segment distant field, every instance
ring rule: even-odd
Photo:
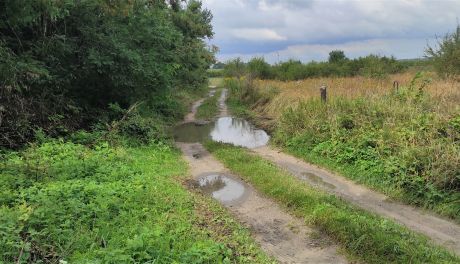
[[[393,90],[393,82],[398,80],[400,87],[409,86],[414,77],[414,73],[394,74],[384,80],[361,77],[327,78],[315,78],[298,81],[290,81],[286,82],[273,80],[259,80],[255,81],[255,87],[260,90],[264,91],[276,89],[278,93],[268,104],[264,106],[264,113],[275,118],[280,116],[285,108],[297,105],[299,102],[320,97],[319,89],[324,83],[328,88],[328,95],[330,98],[339,97],[343,97],[351,99],[361,97],[367,97],[382,96]],[[433,98],[434,100],[439,102],[438,110],[450,112],[458,110],[460,106],[460,82],[439,79],[432,74],[426,74],[422,79],[417,81],[415,85],[420,85],[424,80],[432,80],[425,88]]]
[[[223,86],[223,78],[219,77],[212,77],[214,78],[209,78],[209,85],[212,86],[220,87]]]
[[[222,77],[223,75],[223,69],[208,69],[207,71],[208,77]]]

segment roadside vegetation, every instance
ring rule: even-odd
[[[214,119],[219,108],[218,103],[218,102],[222,92],[223,83],[223,79],[218,77],[214,78],[210,78],[209,81],[209,86],[215,88],[212,88],[215,92],[213,96],[209,96],[205,98],[204,102],[201,104],[197,110],[196,117],[198,119],[205,120],[209,120]]]
[[[141,146],[111,145],[104,141],[96,141],[89,145],[74,143],[95,135],[81,133],[71,141],[50,139],[31,145],[26,151],[3,153],[1,157],[0,189],[0,263],[57,263],[62,260],[71,263],[87,263],[91,262],[112,263],[219,263],[227,262],[248,263],[270,263],[269,259],[261,252],[246,231],[216,204],[203,196],[189,193],[180,183],[186,181],[187,167],[180,157],[180,153],[164,142],[153,142]]]
[[[352,258],[369,263],[458,263],[460,260],[443,249],[433,245],[423,236],[416,234],[401,226],[391,221],[356,208],[332,195],[326,194],[311,187],[307,184],[267,161],[250,153],[244,149],[220,143],[208,142],[205,146],[230,169],[267,196],[274,199],[294,214],[305,219],[306,223],[315,226],[335,240]]]
[[[167,128],[182,118],[192,101],[207,92],[206,71],[214,60],[213,49],[206,46],[205,39],[212,37],[211,13],[201,7],[201,1],[152,1],[146,0],[124,1],[83,0],[79,1],[1,1],[0,6],[0,256],[0,263],[272,263],[251,238],[248,231],[240,225],[214,201],[201,195],[187,191],[187,167],[166,132]]]
[[[364,76],[347,77],[313,78],[297,81],[285,82],[278,80],[253,80],[250,73],[244,76],[226,79],[226,85],[230,91],[229,106],[236,113],[251,118],[259,125],[271,131],[273,135],[273,143],[287,151],[310,162],[322,165],[334,170],[356,181],[367,185],[399,200],[436,211],[460,222],[460,83],[453,76],[457,76],[453,70],[450,78],[430,72],[418,73],[405,73],[390,75],[385,78],[371,78]],[[446,51],[441,44],[437,53],[440,57],[433,60],[444,61],[446,69],[458,69],[458,63],[452,56],[452,51],[458,49],[459,45],[454,49],[450,43]],[[319,87],[324,84],[328,87],[328,101],[323,103],[320,99]],[[451,43],[458,38],[454,36],[445,38]]]
[[[218,101],[220,96],[222,92],[222,89],[216,89],[216,93],[212,96],[208,96],[198,109],[196,114],[196,118],[202,120],[208,120],[213,119],[218,111]]]
[[[200,92],[207,83],[206,71],[214,61],[213,49],[207,47],[205,39],[213,36],[211,23],[212,15],[209,10],[203,9],[200,1],[152,1],[146,0],[124,1],[87,0],[77,1],[18,1],[9,0],[0,2],[0,97],[0,147],[19,149],[35,139],[35,131],[40,130],[53,137],[64,136],[80,129],[93,130],[117,120],[117,109],[127,109],[142,102],[145,114],[158,120],[172,121],[182,117],[187,106],[181,103],[181,99]]]

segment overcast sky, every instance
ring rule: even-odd
[[[238,56],[246,59],[256,56],[262,56],[271,63],[292,58],[306,61],[327,59],[329,51],[337,49],[344,50],[347,56],[352,58],[370,54],[391,55],[401,59],[423,57],[427,42],[433,43],[435,37],[455,30],[460,13],[460,0],[203,0],[204,6],[212,11],[215,36],[211,43],[220,47],[219,60],[224,61]]]

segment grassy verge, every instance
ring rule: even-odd
[[[0,255],[0,263],[56,263],[63,260],[73,263],[261,263],[271,262],[252,241],[247,231],[237,224],[220,208],[202,196],[189,193],[181,183],[187,170],[178,152],[167,145],[160,143],[137,147],[112,146],[103,142],[90,147],[60,140],[50,140],[19,152],[1,153],[0,172]]]
[[[229,168],[250,183],[261,192],[282,204],[297,216],[305,218],[306,222],[315,226],[332,237],[352,256],[369,263],[458,263],[460,259],[454,256],[442,248],[434,246],[423,236],[416,234],[393,222],[375,215],[356,208],[331,195],[328,195],[313,188],[263,159],[250,154],[244,149],[222,144],[209,142],[206,146],[211,152]]]
[[[217,89],[215,95],[211,97],[207,97],[203,103],[197,110],[196,117],[198,119],[205,120],[209,120],[215,117],[215,116],[219,109],[218,106],[218,100],[221,94],[222,90],[223,89]]]
[[[309,162],[315,163],[333,170],[359,183],[364,184],[395,199],[431,210],[460,222],[460,195],[459,191],[460,177],[460,109],[451,103],[458,97],[458,92],[448,91],[441,95],[426,87],[427,82],[422,75],[417,75],[408,86],[400,87],[399,91],[379,90],[368,90],[367,96],[359,93],[352,94],[350,89],[335,88],[326,105],[312,95],[317,94],[317,90],[285,84],[285,88],[273,87],[271,83],[257,86],[249,81],[228,80],[227,84],[230,88],[229,108],[235,114],[247,117],[256,116],[268,117],[252,120],[255,124],[272,132],[272,142],[292,154]],[[335,93],[351,93],[350,97],[333,95]]]

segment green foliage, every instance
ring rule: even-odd
[[[267,79],[271,77],[272,76],[271,69],[270,65],[266,62],[265,62],[264,58],[260,57],[253,57],[247,64],[247,70],[249,71],[253,78]]]
[[[206,82],[206,70],[214,60],[213,51],[208,49],[204,40],[212,36],[211,20],[212,16],[208,10],[203,9],[200,1],[189,1],[185,4],[170,5],[163,1],[136,0],[130,1],[82,0],[46,1],[6,0],[0,4],[0,91],[2,99],[0,107],[0,147],[19,147],[33,138],[33,131],[40,128],[46,133],[53,136],[61,136],[78,129],[85,129],[97,123],[104,115],[109,104],[116,103],[126,109],[139,100],[145,100],[162,115],[169,116],[177,103],[167,106],[161,104],[175,101],[176,89],[200,89]]]
[[[374,78],[385,78],[390,74],[401,72],[410,65],[409,64],[400,62],[393,57],[383,57],[375,55],[370,55],[351,60],[346,57],[343,51],[332,51],[328,62],[312,62],[305,64],[296,60],[290,60],[273,65],[266,63],[263,58],[254,58],[247,63],[245,63],[239,58],[229,61],[225,66],[224,71],[226,77],[235,77],[239,78],[245,75],[248,75],[253,78],[268,79],[276,79],[284,81],[294,80],[298,80],[315,77],[334,77],[357,76],[357,75]]]
[[[244,149],[218,143],[209,142],[206,146],[211,152],[229,168],[247,181],[265,195],[275,199],[296,215],[305,218],[306,222],[314,225],[334,239],[352,256],[368,263],[458,263],[459,259],[442,248],[434,246],[423,236],[413,233],[406,228],[386,219],[353,207],[332,195],[328,195],[310,187],[305,182],[298,179],[263,159],[249,153]]]
[[[196,118],[204,120],[210,120],[214,118],[218,113],[219,108],[218,105],[218,99],[219,99],[223,89],[219,89],[214,95],[214,96],[206,98],[204,102],[200,106],[197,110],[196,114]]]
[[[48,139],[47,143],[32,146],[23,152],[3,153],[0,160],[0,256],[0,263],[57,263],[62,260],[71,263],[252,263],[268,263],[269,259],[257,248],[247,232],[214,204],[206,215],[197,214],[197,205],[203,207],[203,198],[192,196],[174,177],[186,174],[186,166],[176,151],[161,143],[137,148],[113,147],[103,141],[90,148],[78,144]],[[207,228],[211,223],[227,228],[225,237]]]
[[[444,77],[453,78],[460,76],[460,25],[457,25],[456,30],[450,34],[446,34],[443,38],[438,40],[437,47],[428,46],[426,50],[426,55],[431,58],[434,64],[435,68],[440,76]]]
[[[342,63],[349,59],[346,58],[344,51],[340,50],[333,50],[335,51],[331,51],[329,54],[328,62],[331,63]]]
[[[246,73],[246,64],[239,58],[237,58],[226,62],[224,69],[224,76],[227,77],[235,77],[239,78],[245,75]]]
[[[224,76],[224,72],[223,69],[208,69],[207,72],[207,76],[210,78],[215,78],[222,77]]]
[[[458,115],[446,116],[435,111],[437,105],[424,93],[423,88],[428,80],[418,74],[409,87],[402,87],[398,91],[380,98],[365,98],[355,99],[333,98],[326,104],[316,100],[310,100],[286,111],[277,123],[274,140],[291,152],[308,160],[332,167],[359,182],[369,185],[394,197],[401,198],[410,203],[433,209],[442,214],[460,220],[460,156],[459,131],[457,127]]]

